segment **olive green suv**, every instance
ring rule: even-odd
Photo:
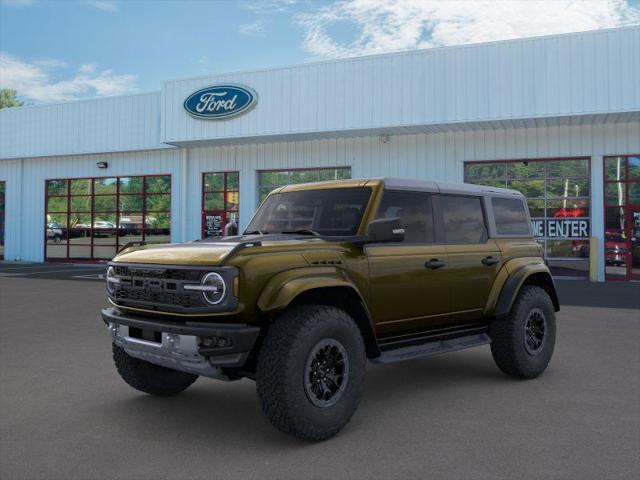
[[[545,370],[553,353],[556,333],[555,312],[559,310],[557,294],[539,244],[533,239],[526,199],[517,191],[497,188],[384,177],[286,186],[273,191],[259,208],[243,234],[182,244],[146,245],[141,242],[126,246],[110,263],[105,277],[110,307],[101,312],[111,334],[116,368],[124,380],[139,391],[162,396],[180,393],[201,376],[229,381],[244,378],[255,380],[262,410],[276,428],[303,439],[320,440],[333,436],[349,422],[361,398],[367,361],[384,364],[489,344],[497,367],[516,378],[535,378]]]

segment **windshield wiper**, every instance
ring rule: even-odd
[[[245,230],[244,235],[265,235],[269,232],[265,232],[258,230],[253,230],[249,231],[246,231]]]
[[[287,230],[280,232],[283,234],[297,234],[308,235],[312,235],[316,237],[322,237],[322,236],[319,232],[309,229],[304,228],[302,229],[291,230]]]

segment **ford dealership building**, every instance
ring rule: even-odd
[[[264,196],[275,187],[290,183],[355,177],[394,176],[485,184],[519,189],[528,197],[534,230],[554,275],[602,280],[640,280],[640,26],[617,29],[396,53],[237,73],[218,73],[203,77],[166,81],[158,92],[0,110],[0,253],[9,261],[101,261],[113,257],[119,246],[135,240],[180,242],[217,234],[234,217],[243,228]]]

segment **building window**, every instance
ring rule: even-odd
[[[258,186],[259,202],[261,203],[272,190],[285,185],[313,182],[346,179],[351,179],[351,167],[332,167],[330,168],[300,169],[290,170],[267,170],[258,172]]]
[[[161,243],[170,241],[171,209],[171,177],[167,175],[47,180],[46,185],[46,222],[45,231],[46,245],[45,258],[49,260],[64,259],[87,260],[110,260],[122,246],[133,241]]]
[[[604,231],[605,271],[607,280],[640,280],[640,155],[632,156],[613,156],[604,158],[604,216],[605,226]]]
[[[533,234],[544,248],[545,256],[554,275],[584,277],[588,276],[590,223],[590,158],[568,158],[486,162],[465,162],[465,182],[483,185],[515,189],[523,193],[527,200],[532,220]]]
[[[5,194],[6,184],[4,181],[0,181],[0,260],[4,260],[5,231]]]
[[[202,224],[202,238],[218,236],[224,235],[224,228],[227,223],[233,221],[238,222],[239,208],[239,172],[212,172],[203,174]]]

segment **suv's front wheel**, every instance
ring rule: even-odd
[[[547,292],[540,287],[525,285],[520,290],[515,300],[509,315],[504,318],[496,320],[490,325],[489,333],[492,340],[491,351],[496,364],[503,372],[516,377],[528,379],[537,377],[546,369],[554,350],[556,331],[555,312],[553,304]]]
[[[354,413],[361,398],[366,366],[365,348],[358,327],[347,313],[335,307],[318,305],[301,305],[289,309],[274,322],[266,336],[259,355],[257,369],[257,389],[262,409],[273,425],[284,432],[306,440],[324,440],[336,434],[347,424]]]
[[[113,350],[113,358],[118,372],[123,380],[128,384],[139,391],[158,396],[170,396],[181,392],[187,388],[197,380],[198,376],[160,366],[132,357],[126,353],[122,347],[112,344]]]

